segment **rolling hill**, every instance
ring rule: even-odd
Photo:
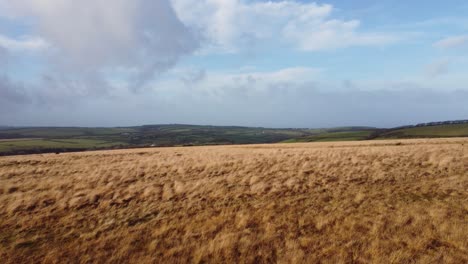
[[[223,126],[203,126],[178,124],[164,125],[149,125],[129,127],[116,127],[112,128],[94,127],[1,127],[0,132],[0,155],[7,155],[79,151],[124,148],[155,147],[184,146],[217,145],[246,144],[312,142],[347,141],[381,139],[430,138],[453,137],[468,137],[468,120],[461,120],[420,124],[416,125],[387,129],[383,129],[371,127],[343,127],[323,129],[290,128],[280,129],[257,127]]]

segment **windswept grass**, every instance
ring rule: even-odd
[[[168,148],[107,151],[53,155],[13,156],[0,158],[0,258],[3,263],[282,263],[468,263],[468,139],[455,139],[429,140],[368,141],[331,143],[311,143],[208,147]]]

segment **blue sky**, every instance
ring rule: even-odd
[[[295,0],[259,1],[237,0],[164,0],[153,3],[142,0],[86,0],[80,1],[64,0],[59,3],[55,0],[0,0],[0,125],[113,126],[165,123],[178,123],[283,127],[318,127],[356,125],[387,127],[429,121],[468,118],[468,16],[468,2],[459,0],[445,1],[344,1],[303,1]]]

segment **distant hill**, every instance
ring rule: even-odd
[[[468,121],[459,122],[459,121],[451,123],[450,122],[439,122],[435,123],[421,124],[414,126],[410,126],[402,127],[394,129],[384,130],[377,134],[376,138],[425,138],[448,137],[468,137]]]
[[[402,129],[406,128],[423,127],[437,126],[448,125],[453,125],[468,124],[468,120],[454,120],[452,121],[444,121],[436,122],[422,123],[415,125],[401,126],[393,129]]]
[[[172,124],[174,125],[148,125],[135,127],[101,128],[56,127],[11,128],[0,131],[0,153],[7,154],[22,154],[52,152],[79,151],[97,149],[140,147],[156,146],[160,147],[169,146],[219,145],[224,144],[244,144],[280,142],[290,138],[300,137],[310,134],[313,130],[303,129],[280,129],[227,126],[201,126]]]
[[[26,154],[39,153],[78,151],[121,148],[184,146],[211,145],[244,144],[309,142],[365,140],[380,139],[421,138],[444,137],[468,137],[468,120],[436,122],[386,129],[359,126],[316,129],[291,128],[281,129],[254,127],[226,126],[206,126],[175,124],[165,125],[149,125],[129,127],[102,128],[96,127],[23,127],[19,128],[5,127],[0,127],[0,155]]]

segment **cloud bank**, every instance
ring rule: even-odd
[[[359,32],[360,20],[342,20],[330,18],[334,9],[332,5],[327,4],[305,3],[297,1],[273,1],[264,2],[232,0],[172,0],[177,14],[184,23],[199,32],[213,49],[226,52],[238,52],[253,46],[275,43],[279,40],[284,45],[305,51],[314,51],[327,50],[355,46],[383,45],[395,42],[399,39],[393,35],[376,32]]]
[[[353,125],[388,127],[438,120],[461,119],[466,118],[468,92],[463,90],[443,91],[417,87],[410,83],[400,89],[383,88],[376,90],[368,90],[355,83],[353,90],[339,89],[325,89],[326,83],[314,81],[300,82],[273,72],[261,74],[227,76],[222,84],[216,85],[219,76],[207,76],[197,84],[187,87],[180,81],[178,86],[174,83],[172,87],[168,87],[163,83],[154,88],[156,92],[146,94],[143,98],[136,94],[112,98],[103,97],[87,101],[85,109],[82,105],[57,105],[50,109],[36,109],[28,107],[24,108],[13,117],[6,116],[0,119],[5,123],[27,124],[33,121],[37,125],[80,125],[84,122],[91,126],[105,126],[168,123],[179,123],[221,125],[234,125],[280,127],[329,127]],[[209,88],[204,85],[210,83]]]

